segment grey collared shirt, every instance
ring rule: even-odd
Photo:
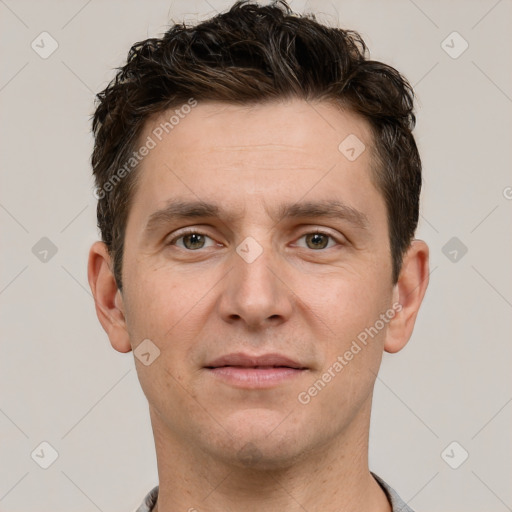
[[[386,494],[392,507],[392,512],[413,512],[411,508],[400,498],[396,491],[375,474],[371,473],[380,485]],[[149,492],[140,506],[135,512],[152,512],[152,511],[157,500],[159,487],[157,485]]]

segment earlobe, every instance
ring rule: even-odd
[[[405,346],[411,337],[418,312],[426,291],[429,279],[429,250],[427,244],[421,240],[413,240],[403,259],[400,275],[393,291],[393,297],[394,303],[399,303],[400,309],[388,325],[384,347],[385,352],[396,353]]]
[[[114,349],[120,352],[125,353],[131,351],[131,346],[126,326],[123,299],[121,293],[116,284],[113,273],[111,269],[111,259],[106,246],[103,242],[95,242],[92,246],[89,253],[88,272],[88,278],[90,287],[94,298],[96,311],[99,320],[103,328],[107,334]]]

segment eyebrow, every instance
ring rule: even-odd
[[[366,215],[362,212],[338,200],[320,200],[322,201],[296,203],[292,204],[286,204],[279,206],[277,217],[280,221],[285,218],[296,218],[319,217],[345,220],[357,227],[363,229],[368,228],[369,223]]]
[[[369,224],[367,216],[362,212],[338,200],[321,200],[279,205],[275,214],[270,215],[272,219],[278,222],[288,218],[319,218],[317,217],[345,220],[361,229],[367,229]],[[161,225],[165,225],[178,220],[217,218],[229,223],[238,220],[244,213],[227,212],[219,205],[202,201],[171,200],[164,208],[153,213],[149,217],[144,231],[150,233],[158,229]]]

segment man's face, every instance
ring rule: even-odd
[[[161,352],[148,367],[136,359],[138,375],[149,404],[155,434],[223,460],[255,463],[255,458],[268,467],[294,460],[298,455],[335,441],[345,432],[365,434],[375,378],[380,363],[386,332],[386,325],[355,350],[353,343],[361,332],[373,326],[393,304],[392,272],[385,202],[370,178],[372,140],[367,122],[332,105],[295,100],[285,103],[261,104],[251,108],[217,103],[200,103],[159,142],[151,132],[172,113],[147,123],[141,141],[150,136],[158,143],[141,162],[139,178],[128,217],[124,250],[122,306],[132,349],[148,338]],[[206,203],[218,209],[217,214],[185,217],[155,213],[179,203]],[[338,149],[342,140],[355,135],[367,148],[353,161],[351,148]],[[340,205],[341,210],[331,217],[320,212],[328,203]],[[307,392],[330,369],[331,378]],[[352,348],[353,358],[343,357]],[[338,355],[346,362],[340,369]]]

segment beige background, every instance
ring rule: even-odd
[[[0,512],[131,511],[157,482],[156,461],[146,401],[137,379],[132,355],[114,352],[96,318],[86,278],[87,251],[98,236],[95,225],[95,202],[89,161],[92,144],[89,121],[94,94],[104,88],[133,42],[163,33],[170,16],[174,20],[204,18],[231,4],[218,0],[188,1],[0,0],[1,69],[0,74],[1,131],[0,136],[1,173],[0,210],[2,257],[0,268],[1,339],[0,344]],[[376,386],[370,455],[371,469],[388,481],[417,512],[512,511],[511,458],[512,389],[510,385],[512,286],[511,189],[512,93],[512,4],[511,0],[435,1],[422,0],[306,2],[292,1],[293,10],[322,12],[318,19],[361,31],[374,57],[395,66],[409,78],[418,95],[418,125],[416,134],[425,167],[421,225],[417,235],[431,245],[431,283],[411,343],[400,354],[386,355]],[[30,45],[45,30],[59,43],[56,51],[44,60]],[[48,469],[41,468],[30,455],[45,440],[59,455]],[[45,237],[51,240],[58,252],[45,254]],[[456,470],[448,466],[460,461],[465,449],[470,457]],[[442,248],[454,236],[460,245]],[[453,440],[460,444],[444,453]],[[470,47],[455,59],[466,42]]]

